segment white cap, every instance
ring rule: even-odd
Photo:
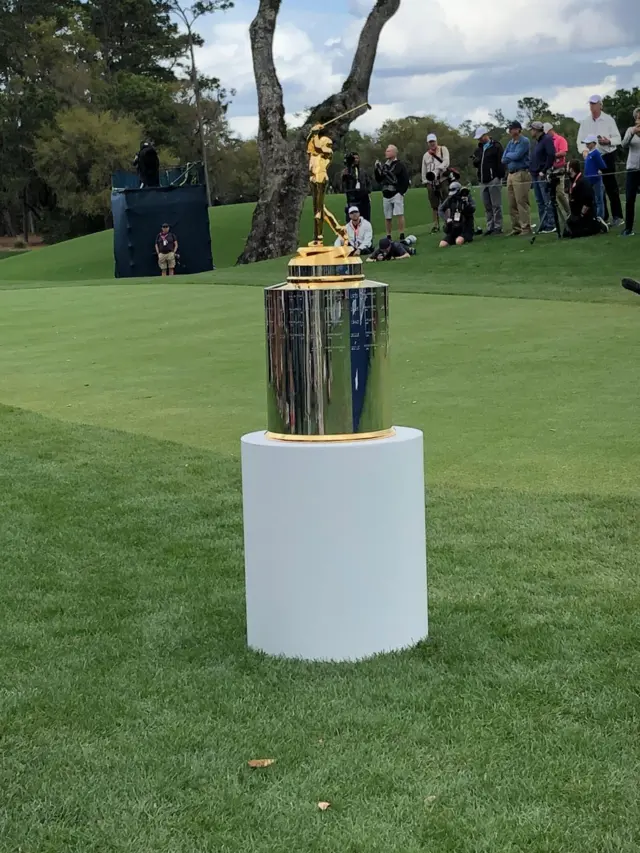
[[[475,139],[477,140],[481,139],[481,137],[488,134],[489,132],[488,128],[484,127],[485,126],[481,126],[476,129],[474,136]]]
[[[427,137],[427,142],[437,141],[437,137],[435,133],[429,133]]]
[[[583,140],[583,144],[596,143],[598,142],[598,139],[596,135],[589,135]]]
[[[594,104],[602,103],[602,96],[597,94],[595,94],[589,97],[589,103]]]
[[[547,133],[551,130],[553,129],[554,125],[549,122],[545,122],[543,126],[544,132]]]
[[[462,189],[462,184],[456,181],[454,181],[450,184],[449,189],[449,195],[453,195]]]
[[[348,213],[350,214],[355,212],[359,213],[360,211],[358,207],[356,206],[351,206],[350,208],[349,206]]]

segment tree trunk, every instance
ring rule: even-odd
[[[23,223],[23,235],[24,241],[28,246],[30,233],[29,224],[29,216],[28,193],[26,186],[23,191],[22,203],[23,211],[22,219]]]
[[[331,96],[313,109],[303,127],[295,133],[287,135],[282,89],[277,75],[273,54],[273,41],[281,0],[260,0],[258,11],[250,29],[254,73],[257,87],[259,119],[258,145],[260,157],[260,192],[253,218],[251,232],[238,263],[249,263],[283,256],[294,251],[298,243],[298,229],[304,201],[309,189],[306,143],[312,124],[327,121],[367,101],[379,38],[385,24],[398,10],[401,0],[377,0],[363,28],[350,72],[340,92]],[[348,130],[352,120],[357,116],[353,115],[332,125],[330,134],[335,142],[339,142]],[[302,234],[301,243],[307,242]]]
[[[193,85],[200,142],[208,206],[211,207],[212,201],[211,195],[210,178],[208,168],[208,158],[207,154],[205,132],[203,120],[202,107],[199,83],[197,75],[197,71],[193,41],[191,28],[189,26],[188,31],[191,62],[192,85]]]

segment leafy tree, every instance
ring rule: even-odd
[[[614,95],[605,97],[603,101],[603,108],[605,112],[611,115],[615,118],[618,127],[623,135],[627,127],[634,125],[633,116],[633,110],[640,106],[640,87],[635,87],[629,90],[620,89],[615,92]]]
[[[117,169],[130,167],[131,152],[136,150],[141,132],[140,126],[130,117],[117,117],[109,112],[96,112],[80,105],[61,111],[56,117],[55,123],[43,130],[36,141],[35,152],[35,162],[41,174],[46,175],[48,184],[55,193],[59,206],[75,215],[103,216],[106,224],[110,213],[111,174]]]

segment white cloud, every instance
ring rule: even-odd
[[[385,120],[404,116],[432,114],[456,124],[466,118],[484,122],[497,107],[513,113],[517,99],[525,95],[543,96],[556,111],[580,116],[585,112],[588,95],[596,91],[606,94],[640,82],[633,65],[640,64],[640,49],[628,44],[630,36],[616,21],[615,2],[595,5],[596,0],[584,0],[576,12],[576,0],[511,0],[506,15],[496,0],[480,3],[474,0],[403,0],[399,11],[382,32],[371,93],[372,110],[355,123],[356,128],[369,133],[379,128]],[[276,65],[284,90],[288,122],[299,123],[299,113],[341,86],[365,17],[374,0],[348,0],[343,12],[303,18],[294,1],[283,9],[276,33],[274,48]],[[197,52],[201,71],[219,77],[225,87],[238,91],[229,115],[233,130],[241,136],[252,136],[257,130],[255,85],[248,31],[250,17],[255,10],[253,0],[238,0],[235,11],[223,17],[215,16],[204,47]],[[546,85],[535,85],[535,59],[544,52],[556,54],[543,59]],[[572,55],[585,66],[589,63],[588,86],[575,86],[584,78],[570,65]],[[485,87],[477,85],[484,68],[488,75],[501,65],[509,66],[502,77],[495,74]],[[557,82],[548,72],[548,68],[557,68]],[[527,69],[521,76],[517,69]]]
[[[383,30],[379,52],[379,68],[397,69],[413,64],[423,65],[483,63],[499,57],[518,57],[534,55],[542,50],[575,47],[584,50],[624,44],[625,32],[602,13],[603,7],[584,6],[577,12],[568,13],[574,5],[573,0],[510,0],[507,9],[494,3],[494,10],[475,0],[427,0],[403,0],[399,11]]]

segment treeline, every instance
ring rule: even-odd
[[[2,156],[0,176],[0,234],[18,237],[36,232],[50,242],[110,227],[110,175],[118,169],[128,169],[143,137],[155,140],[164,166],[202,160],[201,131],[204,138],[212,197],[221,204],[258,199],[259,161],[256,140],[237,140],[230,131],[226,112],[234,91],[226,91],[219,80],[202,76],[193,66],[191,47],[204,43],[195,29],[203,16],[232,6],[230,0],[188,0],[185,8],[180,0],[0,0],[0,143]],[[469,121],[457,128],[431,117],[410,117],[385,123],[374,135],[350,131],[337,152],[330,177],[337,188],[345,154],[356,149],[371,172],[376,159],[382,159],[387,143],[397,144],[415,182],[419,183],[427,132],[436,132],[467,181],[475,177],[470,165],[474,127]],[[524,124],[531,119],[551,120],[573,145],[579,125],[570,117],[553,115],[545,101],[527,97],[518,103],[518,116]],[[605,103],[605,109],[616,116],[622,129],[630,123],[632,110],[640,101],[640,90],[620,91]],[[498,113],[491,118],[495,136],[506,142],[507,117]],[[185,11],[193,25],[190,33],[176,23]]]

